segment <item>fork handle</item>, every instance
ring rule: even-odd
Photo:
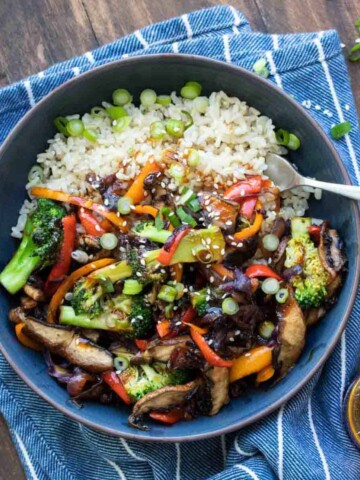
[[[307,186],[318,188],[347,197],[351,199],[360,201],[360,186],[355,186],[340,184],[324,182],[305,177],[302,177],[303,181],[300,185]]]

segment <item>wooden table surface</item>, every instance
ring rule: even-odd
[[[354,22],[360,15],[360,0],[302,0],[298,2],[291,0],[204,0],[52,0],[0,0],[0,87],[44,69],[50,65],[79,54],[129,33],[150,23],[159,21],[194,10],[220,4],[231,4],[242,11],[249,21],[254,30],[272,33],[313,31],[336,28],[340,34],[343,42],[349,48],[359,36],[354,26]],[[0,417],[0,480],[23,480],[25,477],[9,435],[5,422]],[[358,108],[360,110],[360,63],[348,65]]]

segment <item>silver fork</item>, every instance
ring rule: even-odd
[[[360,200],[360,187],[324,182],[302,176],[288,161],[277,154],[269,153],[266,157],[267,170],[264,172],[279,188],[281,192],[298,186],[307,186],[317,188],[341,195],[356,200]]]

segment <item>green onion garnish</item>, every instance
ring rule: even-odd
[[[122,197],[118,200],[117,209],[120,214],[125,214],[125,215],[130,213],[132,209],[133,203],[133,201],[129,198],[125,196],[123,197]]]
[[[213,254],[209,246],[200,245],[196,245],[192,250],[192,254],[197,260],[198,261],[204,264],[208,264],[212,262],[213,260]]]
[[[178,218],[175,214],[169,207],[163,207],[161,210],[161,214],[167,219],[170,221],[171,225],[175,228],[180,226],[181,224],[180,220]]]
[[[122,106],[127,104],[131,102],[132,101],[132,97],[130,93],[125,89],[118,89],[113,92],[112,99],[113,97],[113,103],[118,106]]]
[[[230,297],[228,297],[224,299],[222,303],[222,310],[224,314],[228,315],[232,315],[236,314],[239,310],[239,306],[237,302],[232,298]]]
[[[286,288],[282,288],[276,293],[275,298],[278,303],[282,304],[286,302],[289,297],[289,292]]]
[[[360,47],[360,43],[357,43],[350,49],[349,54],[349,60],[352,62],[356,62],[360,60]],[[357,53],[358,51],[359,53]]]
[[[173,311],[174,305],[171,303],[169,303],[169,304],[165,306],[164,312],[166,320],[167,319],[171,319],[173,316]]]
[[[117,118],[119,119],[113,121],[112,126],[112,131],[116,133],[120,133],[124,131],[130,124],[132,119],[130,116],[124,116],[120,118]]]
[[[79,119],[72,119],[71,121],[70,119],[66,125],[66,129],[68,133],[69,136],[75,137],[79,136],[83,133],[84,129],[84,125],[82,121]]]
[[[183,86],[180,92],[180,93],[183,98],[192,100],[199,96],[203,87],[198,82],[190,81],[192,82],[187,82],[184,87]]]
[[[157,122],[153,122],[150,126],[150,134],[151,138],[156,139],[163,139],[166,134],[166,132],[165,125],[160,121],[155,121]]]
[[[198,199],[196,198],[192,200],[190,200],[187,204],[187,206],[195,213],[200,212],[198,211],[202,210],[202,207]]]
[[[111,250],[115,249],[118,243],[118,239],[115,234],[111,233],[106,233],[100,237],[100,244],[102,248],[107,250]]]
[[[65,117],[57,117],[56,119],[55,117],[54,124],[55,126],[61,134],[62,133],[65,137],[69,136],[69,135],[66,128],[68,121]]]
[[[200,161],[200,155],[197,149],[190,149],[188,154],[187,161],[187,162],[190,167],[195,167],[199,165]]]
[[[28,176],[28,181],[31,182],[37,180],[35,181],[41,182],[43,179],[43,171],[42,167],[38,165],[34,165],[30,170]]]
[[[194,100],[193,105],[194,107],[199,113],[204,114],[205,114],[209,105],[209,101],[207,97],[198,97]]]
[[[253,66],[253,71],[257,74],[263,77],[263,78],[267,78],[269,75],[270,74],[267,66],[267,62],[266,59],[262,58],[258,60],[257,60]]]
[[[332,127],[331,130],[331,134],[333,138],[337,140],[341,138],[345,135],[350,132],[352,128],[350,123],[349,121],[345,121]]]
[[[169,168],[168,172],[170,176],[177,180],[181,180],[184,177],[185,173],[185,169],[183,165],[179,163],[172,163]]]
[[[168,303],[173,303],[176,298],[177,294],[177,292],[176,288],[167,285],[163,285],[160,289],[159,293],[158,294],[158,299],[162,300]]]
[[[106,108],[107,115],[108,114],[112,120],[116,120],[122,117],[128,116],[128,114],[126,110],[121,106],[110,106]]]
[[[150,106],[156,103],[157,97],[156,93],[154,90],[148,89],[146,89],[142,91],[140,95],[140,99],[141,105],[145,106],[146,107]]]
[[[128,295],[136,295],[140,293],[143,289],[143,285],[136,280],[134,279],[128,279],[124,281],[123,292],[123,294]]]
[[[155,219],[155,226],[157,230],[162,230],[164,227],[164,222],[160,214],[157,214],[156,218]]]
[[[104,107],[96,106],[92,108],[90,114],[91,112],[91,116],[95,118],[103,118],[107,117],[107,113]]]
[[[270,339],[274,331],[275,327],[273,323],[269,321],[266,321],[262,323],[259,328],[259,333],[261,337],[267,340],[268,339]]]
[[[300,140],[299,139],[295,134],[291,133],[290,134],[287,130],[281,129],[280,129],[276,131],[276,139],[278,144],[286,146],[289,150],[296,150],[300,148],[301,144]]]
[[[298,137],[295,135],[291,133],[289,135],[289,141],[287,145],[285,146],[289,149],[294,151],[299,149],[301,145],[301,143]]]
[[[97,134],[94,129],[88,128],[90,129],[85,129],[83,132],[83,136],[90,141],[94,142],[96,141],[98,137]]]
[[[108,278],[102,277],[98,279],[104,293],[113,293],[115,290],[114,286],[110,279]]]
[[[181,207],[178,207],[176,211],[177,216],[178,216],[183,224],[187,224],[193,227],[197,226],[197,223],[195,219],[190,215]]]
[[[182,137],[185,130],[185,123],[181,120],[172,119],[168,119],[165,126],[167,133],[172,136],[179,138]]]
[[[124,356],[117,356],[114,360],[114,367],[116,372],[121,372],[128,368],[129,364],[129,359]]]
[[[279,291],[280,287],[279,281],[277,279],[269,277],[265,279],[262,283],[261,287],[262,291],[266,294],[274,295]]]
[[[161,105],[166,106],[171,104],[171,97],[167,95],[161,95],[157,97],[156,102],[157,103]]]
[[[180,205],[183,205],[188,203],[189,201],[194,199],[197,198],[196,194],[190,189],[186,189],[186,191],[184,191],[180,197],[177,203]]]
[[[279,239],[276,235],[272,234],[268,234],[264,236],[262,240],[263,246],[267,251],[272,252],[276,251],[279,245]]]
[[[183,114],[186,118],[185,126],[185,130],[189,128],[189,127],[193,125],[193,119],[190,113],[186,111],[182,111]]]

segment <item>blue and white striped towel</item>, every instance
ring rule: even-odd
[[[328,480],[333,479],[360,480],[360,455],[348,438],[341,420],[341,409],[344,392],[355,370],[360,351],[360,300],[359,296],[347,328],[326,366],[290,401],[278,411],[254,425],[232,434],[196,443],[174,444],[150,444],[110,437],[93,431],[66,418],[35,395],[12,371],[4,359],[0,357],[0,408],[7,421],[28,478],[34,480],[86,480],[184,479],[241,479]],[[124,57],[151,53],[176,52],[207,56],[251,69],[257,58],[266,57],[271,71],[269,79],[297,99],[328,133],[333,123],[349,120],[353,126],[357,125],[357,116],[339,38],[335,31],[288,35],[269,35],[251,32],[250,26],[242,14],[229,5],[192,13],[148,27],[84,55],[67,61],[0,91],[0,142],[4,139],[15,124],[42,97],[67,80],[96,66]],[[335,144],[354,182],[360,183],[359,165],[356,157],[360,158],[359,129],[354,127],[353,132]]]

